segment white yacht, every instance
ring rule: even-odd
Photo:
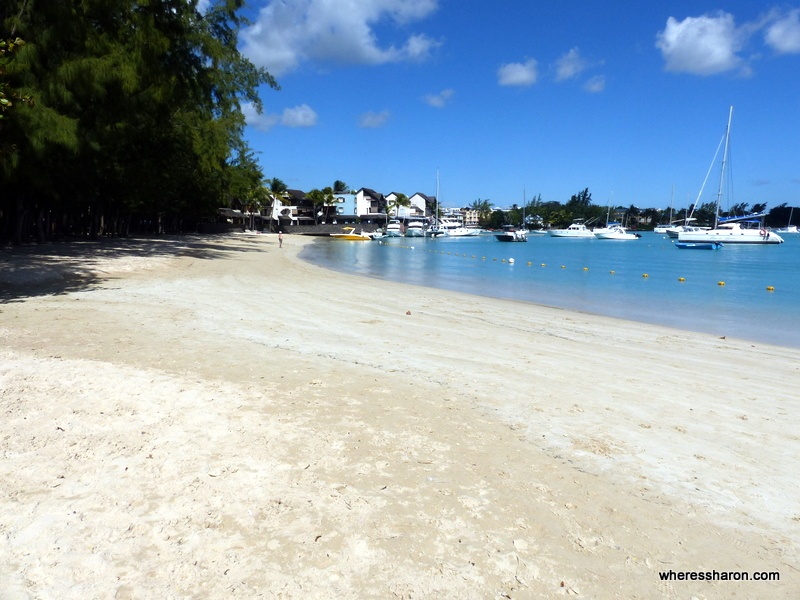
[[[594,238],[595,236],[593,232],[589,229],[586,226],[583,222],[574,222],[565,229],[552,229],[548,231],[551,237],[575,238]]]
[[[385,237],[404,237],[404,227],[400,221],[393,219],[387,224],[385,233]]]
[[[725,143],[722,158],[720,172],[720,180],[715,211],[715,222],[713,228],[696,231],[682,231],[678,233],[678,241],[682,243],[701,243],[720,242],[724,244],[779,244],[785,242],[777,233],[767,230],[764,224],[765,213],[760,213],[743,216],[723,218],[719,216],[726,161],[729,155],[730,130],[733,110],[731,105],[724,139]]]
[[[608,240],[635,240],[641,238],[641,234],[628,232],[625,228],[620,225],[613,225],[601,230],[595,230],[593,233],[597,239]]]

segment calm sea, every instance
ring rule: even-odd
[[[718,251],[678,250],[667,236],[644,232],[638,241],[554,238],[544,235],[530,236],[528,243],[502,243],[490,235],[463,238],[397,238],[376,242],[352,242],[323,238],[305,248],[301,257],[320,266],[353,274],[492,297],[524,301],[713,334],[800,348],[800,234],[785,234],[785,244],[765,246],[727,245]]]

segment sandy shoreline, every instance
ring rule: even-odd
[[[0,474],[0,598],[79,598],[362,597],[531,598],[563,594],[597,598],[767,598],[799,596],[800,503],[798,499],[800,351],[529,305],[347,276],[304,263],[295,256],[306,239],[287,235],[281,250],[273,236],[233,236],[0,250],[0,434],[4,468]],[[780,582],[659,581],[658,571],[778,571]]]

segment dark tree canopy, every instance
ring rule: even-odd
[[[244,139],[243,102],[251,102],[261,110],[257,89],[263,84],[278,89],[275,79],[240,55],[237,48],[243,0],[215,0],[204,15],[197,10],[197,0],[76,0],[64,3],[47,0],[6,0],[0,39],[22,39],[12,57],[0,56],[0,83],[3,89],[29,101],[17,103],[2,118],[0,165],[0,240],[22,241],[34,235],[41,240],[64,234],[77,235],[124,234],[132,228],[159,230],[187,230],[233,200],[245,202],[264,177]]]

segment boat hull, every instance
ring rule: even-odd
[[[565,238],[593,238],[596,236],[589,230],[583,232],[564,230],[550,230],[548,234],[552,237]]]
[[[678,242],[695,243],[706,243],[717,242],[727,244],[779,244],[785,241],[776,233],[764,230],[736,229],[732,230],[722,229],[707,230],[694,232],[682,232],[678,234]]]
[[[681,249],[711,250],[716,250],[722,248],[722,243],[716,242],[701,243],[683,242],[676,242],[674,247]]]
[[[642,235],[631,233],[608,232],[610,233],[596,233],[595,235],[597,239],[606,240],[634,240],[639,239]]]
[[[528,242],[527,237],[523,234],[518,235],[514,233],[504,233],[502,234],[495,234],[496,239],[501,242]]]

